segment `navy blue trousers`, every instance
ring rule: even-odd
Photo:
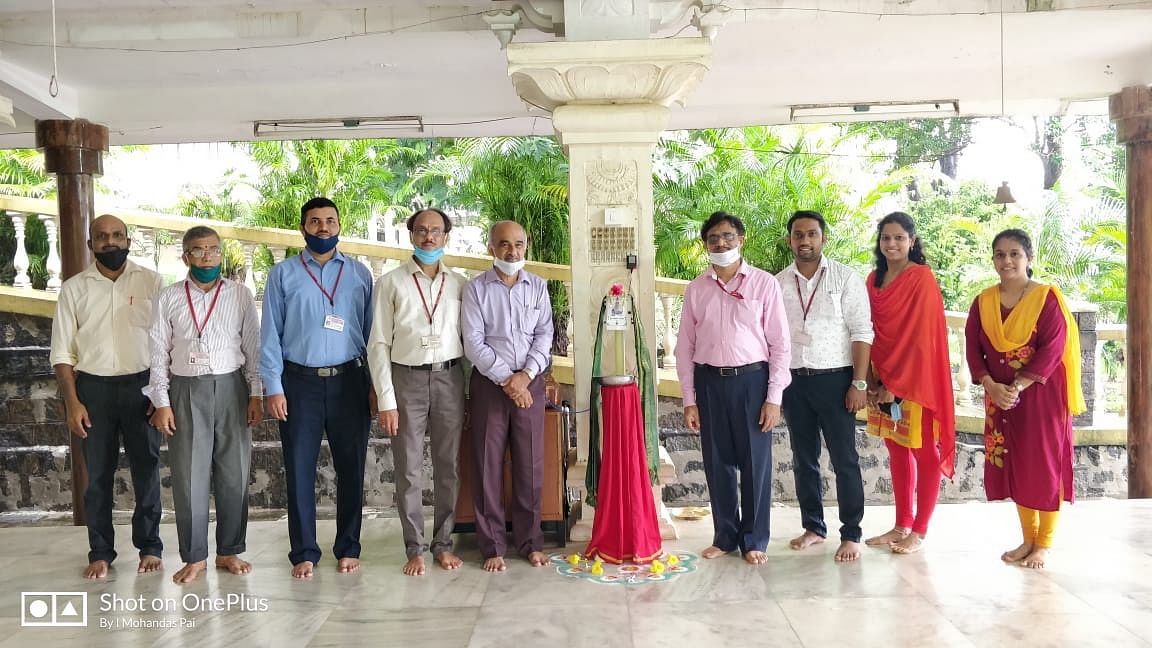
[[[821,450],[821,432],[828,448],[829,456],[836,478],[841,540],[859,542],[862,536],[861,523],[864,513],[864,493],[858,453],[856,447],[856,418],[845,406],[845,395],[851,384],[851,368],[842,372],[807,376],[793,375],[792,382],[783,394],[783,411],[789,429],[793,455],[793,470],[798,501],[801,510],[803,528],[823,537],[827,536],[823,507],[823,485],[819,462]]]
[[[302,375],[287,371],[282,376],[289,417],[279,425],[286,476],[288,516],[291,551],[288,556],[293,565],[306,561],[318,563],[321,553],[316,537],[316,499],[315,488],[317,465],[322,439],[326,433],[337,481],[336,530],[333,553],[336,558],[358,558],[361,552],[360,537],[363,504],[364,476],[370,421],[368,394],[369,384],[362,369],[355,369],[332,377]]]
[[[149,382],[148,371],[133,375],[112,377],[100,377],[78,372],[76,380],[77,396],[88,411],[91,425],[82,443],[89,479],[84,501],[90,546],[89,561],[104,560],[110,563],[116,558],[113,519],[115,473],[119,465],[120,447],[122,440],[129,466],[135,499],[132,521],[132,540],[140,555],[162,556],[163,545],[159,532],[162,511],[159,473],[160,453],[160,433],[147,422],[148,399],[140,391]]]
[[[764,551],[769,541],[771,497],[771,457],[772,435],[761,431],[759,421],[761,409],[765,401],[768,381],[768,369],[735,376],[721,376],[713,370],[697,365],[694,372],[697,401],[701,423],[701,446],[706,477],[709,489],[714,527],[713,546],[725,551]]]

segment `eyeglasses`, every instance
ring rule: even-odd
[[[725,232],[721,234],[714,234],[707,236],[706,241],[708,245],[714,245],[720,243],[721,241],[726,242],[733,242],[739,234],[732,232]]]
[[[221,248],[217,246],[212,246],[214,247],[206,248],[196,247],[184,252],[195,259],[202,259],[206,257],[219,257],[221,254]]]
[[[416,236],[421,238],[430,236],[434,238],[439,238],[445,234],[445,230],[438,228],[434,228],[430,229],[422,227],[412,229],[412,233]]]

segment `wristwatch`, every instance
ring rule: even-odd
[[[860,391],[866,391],[868,386],[867,381],[863,380],[853,380],[851,384],[856,389]]]
[[[1023,391],[1025,389],[1025,385],[1022,384],[1020,380],[1014,380],[1013,385],[1016,389],[1018,393]]]

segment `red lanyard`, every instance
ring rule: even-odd
[[[740,300],[744,299],[743,295],[737,290],[729,290],[720,282],[719,278],[714,276],[714,280],[719,288],[726,294],[736,299]],[[740,284],[742,287],[743,281],[743,277],[746,275],[740,275]]]
[[[803,321],[806,321],[808,315],[817,294],[817,291],[825,274],[826,268],[822,268],[820,274],[809,298],[807,304],[805,304],[800,286],[798,277],[794,276],[796,282],[798,297],[801,304],[803,315]]]
[[[342,274],[344,267],[344,263],[341,264],[338,274],[331,293],[325,290],[321,283],[308,267],[304,259],[303,252],[299,257],[302,265],[309,276],[334,308],[334,299]]]
[[[184,287],[186,294],[187,303],[198,339],[201,337],[213,312],[222,286],[222,280],[218,280],[216,288],[210,305],[204,319],[203,326],[198,322],[191,298],[189,283],[186,279]]]
[[[414,273],[412,276],[420,295],[423,306],[429,320],[429,325],[433,324],[434,315],[437,310],[442,297],[446,280],[446,276],[441,276],[441,285],[434,305],[429,309],[427,301],[423,292],[422,287],[418,278],[418,273]],[[440,274],[442,275],[446,271],[442,269]]]

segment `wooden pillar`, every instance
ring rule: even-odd
[[[1130,498],[1152,498],[1152,390],[1147,386],[1152,385],[1152,257],[1149,253],[1152,249],[1152,86],[1131,86],[1110,97],[1109,104],[1110,117],[1116,124],[1118,142],[1126,147],[1127,171],[1127,253],[1128,275],[1127,281],[1128,327],[1126,360],[1128,372],[1128,452],[1129,472],[1128,489]]]
[[[94,217],[94,176],[102,175],[102,153],[108,149],[108,132],[106,127],[82,119],[72,120],[45,120],[36,122],[36,147],[44,152],[46,171],[56,174],[57,180],[62,281],[86,269],[91,261],[87,245],[89,224]],[[78,526],[86,525],[83,497],[89,479],[81,440],[70,434],[72,469],[73,523]]]

